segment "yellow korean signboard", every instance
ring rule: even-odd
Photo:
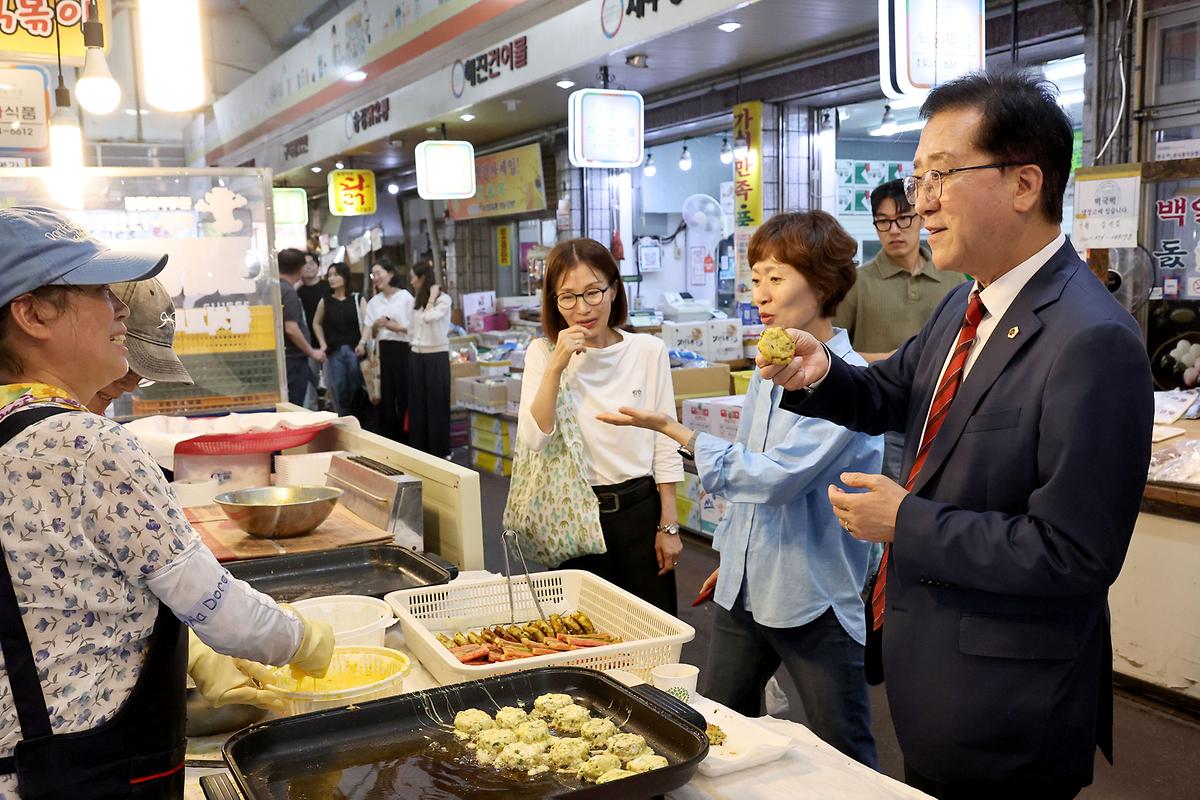
[[[83,64],[85,51],[81,26],[85,16],[85,0],[0,0],[0,61],[24,63],[48,63],[56,61],[56,31],[61,38],[62,60],[65,65],[79,66]],[[98,0],[98,17],[105,27],[105,51],[109,49],[108,44],[112,37],[111,14],[111,0]]]
[[[512,215],[545,210],[546,200],[540,144],[536,143],[475,158],[476,178],[476,192],[473,198],[448,201],[450,216],[455,220]]]
[[[328,193],[330,210],[333,215],[343,216],[374,215],[377,209],[376,190],[376,181],[373,171],[357,169],[332,170],[328,177]]]
[[[739,228],[755,228],[763,223],[762,141],[762,117],[763,109],[761,100],[734,105],[734,134],[735,142],[740,137],[748,146],[746,156],[734,160],[734,174],[735,226]]]

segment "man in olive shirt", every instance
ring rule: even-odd
[[[854,350],[869,362],[886,358],[921,329],[946,294],[965,279],[962,274],[935,269],[929,251],[920,241],[921,217],[907,201],[901,180],[893,180],[878,186],[870,195],[875,228],[879,233],[882,249],[874,259],[859,268],[856,282],[835,312],[834,325],[847,329]],[[897,480],[905,438],[904,433],[887,433],[885,437],[883,473]]]

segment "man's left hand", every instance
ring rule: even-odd
[[[894,538],[897,517],[900,505],[908,493],[904,488],[882,474],[844,473],[839,478],[849,488],[867,490],[860,492],[848,492],[835,485],[830,485],[828,493],[835,515],[847,532],[857,539],[874,542],[891,542]]]

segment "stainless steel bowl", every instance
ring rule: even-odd
[[[330,514],[343,492],[339,488],[320,486],[300,486],[296,487],[266,487],[238,490],[217,495],[215,501],[235,524],[251,536],[268,539],[293,537],[308,533],[320,525]]]

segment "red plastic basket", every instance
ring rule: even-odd
[[[236,455],[274,452],[307,444],[321,431],[332,426],[332,421],[308,426],[268,431],[204,435],[178,443],[175,448],[175,455]]]

